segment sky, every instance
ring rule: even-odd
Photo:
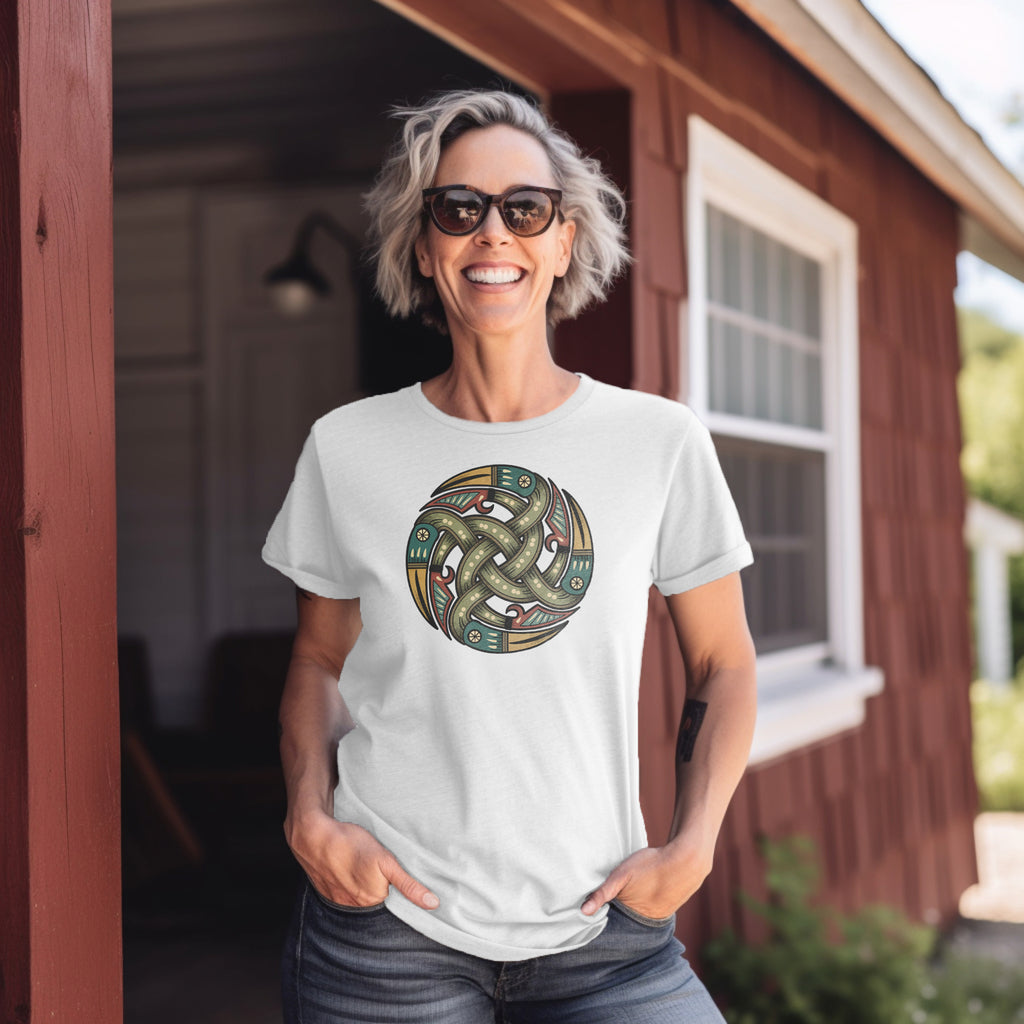
[[[862,0],[865,6],[918,64],[930,74],[967,123],[979,131],[991,150],[1020,177],[1024,178],[1024,125],[1013,129],[1000,122],[1000,114],[1015,92],[1024,97],[1024,0]],[[997,321],[1024,334],[1024,284],[985,264],[966,252],[958,258],[958,304],[986,309]]]

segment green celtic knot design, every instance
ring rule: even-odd
[[[411,595],[425,620],[444,635],[474,649],[494,653],[516,652],[539,646],[558,634],[581,603],[593,576],[593,545],[589,525],[576,500],[543,476],[518,466],[492,465],[468,470],[444,481],[422,507],[410,534],[407,552],[407,572]]]

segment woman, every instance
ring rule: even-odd
[[[680,403],[612,387],[555,365],[548,348],[547,328],[601,297],[625,262],[622,197],[609,180],[527,100],[505,92],[452,92],[403,112],[405,130],[368,198],[379,292],[395,314],[417,313],[452,335],[452,366],[432,381],[337,408],[314,423],[262,557],[298,585],[298,628],[281,706],[281,749],[288,794],[285,836],[306,875],[283,954],[285,1019],[305,1022],[665,1022],[697,1024],[722,1020],[674,937],[675,914],[709,872],[717,833],[748,756],[755,712],[754,658],[737,571],[752,559],[706,429]],[[666,845],[649,847],[638,800],[637,694],[650,583],[665,593],[687,667],[689,690],[677,751],[677,808]]]

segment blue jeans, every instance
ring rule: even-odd
[[[615,899],[610,903],[606,929],[583,947],[519,961],[493,961],[459,951],[428,938],[394,916],[383,903],[363,908],[344,907],[327,900],[305,879],[298,895],[282,955],[282,992],[285,1024],[586,1024],[724,1024],[724,1019],[683,956],[684,947],[674,936],[675,915],[663,920],[648,919]]]

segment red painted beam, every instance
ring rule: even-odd
[[[50,0],[18,0],[0,5],[0,356],[0,828],[0,1009],[4,1022],[54,1020],[111,1024],[122,1019],[121,980],[119,737],[117,696],[112,276],[111,57],[109,0],[70,5]]]

